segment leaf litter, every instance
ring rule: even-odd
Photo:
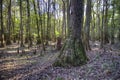
[[[110,45],[107,45],[106,49],[99,49],[99,45],[92,45],[92,49],[91,51],[87,51],[87,56],[88,56],[90,60],[85,65],[81,66],[65,68],[61,67],[56,67],[52,66],[52,65],[56,59],[58,55],[58,52],[56,51],[49,51],[44,54],[44,56],[33,56],[30,58],[29,59],[21,59],[17,57],[19,59],[13,59],[13,55],[10,59],[10,56],[8,62],[4,62],[5,59],[1,60],[2,66],[0,70],[1,73],[0,74],[2,76],[0,80],[120,80],[120,51],[118,50],[112,50],[108,47],[110,47]],[[15,65],[16,66],[12,66],[11,65],[11,69],[5,69],[5,63],[9,63],[9,60],[13,61],[9,64],[12,65],[13,62]],[[28,63],[24,64],[21,64],[21,67],[20,64],[22,61],[23,60],[25,63],[25,61],[29,61],[29,65]],[[15,67],[15,69],[13,68],[12,67]],[[15,62],[16,60],[17,62],[17,63]],[[4,63],[4,67],[3,65]]]

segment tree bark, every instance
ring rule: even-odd
[[[69,36],[69,32],[70,22],[70,0],[67,0],[67,22],[68,34]]]
[[[108,34],[108,0],[104,0],[105,2],[104,1],[105,5],[105,15],[104,18],[105,16],[104,21],[104,44],[109,43]]]
[[[101,0],[97,0],[97,15],[96,13],[97,17],[97,21],[96,19],[97,23],[98,29],[98,37],[97,37],[100,42],[100,34],[101,30],[100,25],[101,22],[100,17],[100,4]]]
[[[119,43],[120,41],[120,29],[119,27],[118,38]]]
[[[50,16],[50,1],[52,0],[48,0],[47,13],[47,28],[46,41],[46,45],[48,45],[48,40],[50,40],[50,32],[51,26],[50,19],[51,21]]]
[[[16,16],[16,12],[15,8],[16,8],[14,5],[13,15],[12,22],[13,28],[12,26],[12,30],[13,38],[12,36],[13,40],[13,43],[16,43],[16,36],[17,34],[15,32],[16,22],[15,24]],[[14,1],[13,4],[15,5],[16,3],[16,1]]]
[[[37,16],[37,12],[36,8],[35,1],[33,0],[34,10],[35,15],[36,19],[37,29],[37,36],[38,34],[37,39],[37,44],[40,44],[41,43],[40,34],[39,21]]]
[[[5,47],[4,38],[4,34],[3,21],[3,0],[0,0],[0,16],[1,22],[0,20],[1,28],[0,39],[1,43],[0,47]]]
[[[89,37],[90,30],[91,16],[91,0],[87,0],[86,14],[86,19],[85,23],[86,21],[85,26],[85,49],[87,50],[91,50],[89,42],[90,35]]]
[[[105,7],[104,9],[105,5],[104,0],[103,0],[103,4],[102,15],[102,19],[101,32],[101,41],[100,48],[103,48],[104,38],[104,17]]]
[[[39,15],[39,20],[40,24],[41,28],[40,26],[41,30],[40,28],[41,32],[41,41],[43,50],[45,51],[45,47],[43,37],[43,31],[42,20],[40,8],[39,5],[40,7],[39,0],[37,0],[37,3]]]
[[[96,27],[95,20],[95,15],[96,14],[92,13],[92,21],[91,34],[91,40],[94,41],[95,41],[95,25]]]
[[[53,37],[54,42],[56,39],[55,30],[56,32],[56,20],[57,20],[55,16],[56,16],[56,0],[54,0],[53,7],[54,11],[53,9],[54,20],[54,24],[53,29],[54,27]]]
[[[6,45],[10,45],[11,43],[11,20],[12,22],[11,17],[11,0],[9,0],[8,13],[8,33],[5,35],[7,36]]]
[[[21,40],[20,46],[23,47],[24,47],[23,38],[23,30],[22,17],[22,0],[20,0],[20,42]]]
[[[61,52],[58,59],[55,63],[54,65],[57,66],[63,66],[67,67],[72,66],[78,66],[86,63],[88,59],[85,52],[81,38],[81,31],[83,19],[83,14],[84,0],[71,0],[71,27],[69,27],[70,29],[70,34],[63,47],[61,50]]]
[[[113,0],[112,6],[113,10],[112,15],[111,28],[111,44],[114,44],[114,35],[115,31],[114,33],[115,27],[114,19],[115,11],[115,1]]]
[[[31,47],[33,43],[32,42],[31,31],[31,27],[30,22],[31,24],[30,11],[30,5],[29,0],[27,0],[27,36],[26,37],[29,43],[28,47],[29,45]]]
[[[62,30],[62,35],[64,39],[66,36],[66,14],[65,16],[66,9],[65,5],[66,7],[66,5],[64,0],[62,0],[63,4],[63,17]]]

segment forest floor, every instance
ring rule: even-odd
[[[0,80],[120,80],[120,45],[116,44],[114,45],[110,45],[108,44],[104,46],[104,49],[99,49],[100,43],[96,41],[95,43],[91,42],[90,41],[92,50],[86,52],[89,59],[90,59],[86,64],[82,66],[65,68],[61,67],[53,67],[52,65],[56,59],[59,54],[59,51],[56,51],[53,47],[49,46],[47,48],[45,52],[43,50],[42,52],[40,48],[33,47],[29,49],[25,49],[25,51],[24,53],[20,52],[19,54],[17,53],[16,44],[8,46],[8,47],[1,49],[0,50]],[[34,51],[36,48],[36,53],[34,53]]]

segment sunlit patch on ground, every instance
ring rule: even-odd
[[[44,52],[43,52],[38,49],[38,51],[36,47],[34,47],[29,49],[25,48],[24,51],[25,51],[24,54],[20,48],[20,52],[19,50],[20,53],[17,53],[17,49],[18,45],[17,47],[15,46],[9,46],[9,48],[5,48],[4,51],[4,53],[1,53],[2,57],[1,59],[0,57],[0,62],[1,66],[0,67],[0,71],[3,73],[0,73],[4,79],[15,80],[17,80],[23,77],[25,77],[38,72],[42,70],[46,67],[51,65],[51,61],[52,63],[58,54],[54,55],[55,53],[56,52],[52,53],[48,51]],[[37,50],[36,54],[35,54],[32,52],[36,49]],[[47,48],[48,50],[52,48]],[[44,55],[46,56],[43,56]]]
[[[108,50],[105,52],[104,53],[104,49],[99,49],[100,43],[97,42],[97,43],[90,45],[92,46],[92,50],[91,51],[87,51],[87,55],[89,58],[90,59],[88,63],[87,64],[87,68],[86,65],[82,67],[73,67],[69,69],[64,68],[60,68],[52,67],[52,63],[56,60],[57,56],[59,55],[58,52],[54,51],[55,49],[53,46],[46,47],[46,51],[45,52],[41,51],[35,47],[29,49],[25,48],[25,53],[22,53],[22,49],[20,48],[21,49],[19,54],[17,53],[16,49],[9,48],[8,50],[4,50],[4,52],[1,58],[0,57],[0,62],[1,66],[0,67],[0,71],[3,73],[0,73],[4,79],[8,80],[36,80],[43,79],[41,80],[49,79],[47,80],[65,79],[65,80],[69,79],[73,80],[74,79],[81,79],[86,76],[87,77],[83,79],[87,79],[88,76],[89,78],[89,79],[93,80],[93,78],[99,79],[99,76],[103,75],[103,76],[106,75],[107,77],[107,73],[108,73],[112,70],[114,66],[107,66],[112,64],[108,63],[103,63],[105,62],[108,60],[109,62],[110,60],[115,53],[119,53],[118,51],[114,51]],[[37,52],[35,55],[33,52],[36,48]],[[110,70],[107,68],[106,67],[106,66],[110,67]],[[100,60],[99,56],[102,56]],[[99,73],[99,75],[95,75]],[[52,43],[50,44],[52,45]],[[114,63],[116,63],[115,61]],[[102,74],[101,72],[102,70]],[[112,56],[111,55],[112,53]],[[104,75],[103,74],[104,72]]]

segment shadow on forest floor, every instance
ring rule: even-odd
[[[13,49],[14,48],[10,48],[14,46],[9,46],[9,50],[8,48],[2,49],[0,51],[0,80],[17,80],[23,77],[24,76],[30,75],[31,74],[35,72],[36,71],[44,69],[46,67],[47,67],[48,64],[51,65],[51,62],[50,61],[53,60],[52,62],[55,60],[53,59],[57,59],[56,58],[58,54],[56,56],[55,52],[56,53],[58,52],[55,50],[49,50],[49,49],[45,51],[46,52],[40,50],[39,47],[37,50],[36,48],[36,53],[32,52],[34,51],[33,47],[31,50],[27,51],[23,52],[25,53],[20,52],[19,55],[16,50],[17,48],[17,47]]]
[[[116,45],[105,45],[104,49],[100,49],[100,43],[98,42],[90,42],[92,49],[91,51],[87,51],[87,56],[88,56],[90,60],[87,64],[80,67],[73,67],[66,69],[68,68],[57,67],[53,67],[52,64],[56,59],[58,55],[58,51],[54,50],[55,49],[51,50],[52,48],[49,46],[47,51],[46,52],[42,52],[38,49],[36,54],[33,54],[33,50],[23,53],[25,55],[17,54],[15,51],[15,47],[13,51],[12,48],[7,49],[7,52],[4,48],[4,52],[2,55],[0,59],[0,80],[38,80],[106,80],[119,80],[120,78],[120,53],[119,49],[113,48]],[[9,52],[12,51],[14,52]]]

